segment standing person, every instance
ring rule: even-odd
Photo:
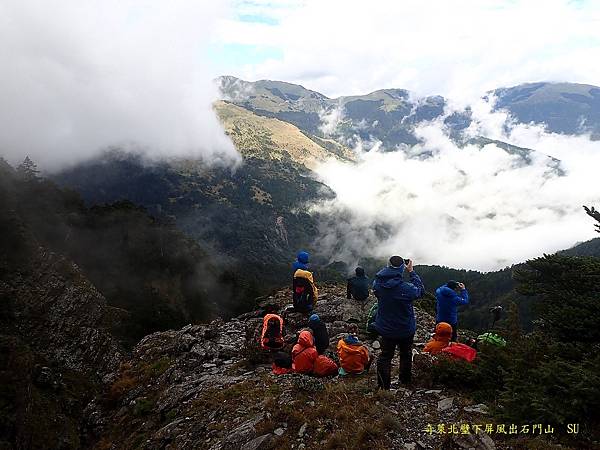
[[[317,314],[312,314],[309,318],[308,326],[312,331],[315,343],[315,346],[319,355],[322,355],[326,351],[329,346],[329,337],[326,325],[322,322]]]
[[[361,302],[365,302],[369,296],[369,280],[365,273],[364,269],[358,266],[355,270],[355,275],[347,280],[347,299],[351,299],[353,298]]]
[[[309,270],[297,269],[294,274],[292,288],[292,297],[294,310],[298,312],[308,313],[312,312],[314,306],[318,299],[318,290],[314,282],[313,275]]]
[[[381,336],[381,354],[377,362],[377,376],[379,388],[389,390],[391,383],[391,363],[397,346],[400,352],[400,372],[399,376],[401,384],[410,384],[412,375],[412,346],[416,327],[416,323],[413,306],[413,301],[424,294],[424,286],[419,276],[414,272],[412,260],[405,260],[398,256],[392,256],[389,261],[389,265],[377,273],[373,285],[373,289],[379,305],[374,326],[376,330]],[[409,272],[410,282],[403,281],[403,273],[405,269]]]
[[[456,343],[457,337],[458,313],[456,308],[460,305],[464,305],[469,303],[469,296],[464,284],[453,280],[450,280],[444,285],[436,289],[436,323],[445,322],[452,326],[452,334],[451,341]]]

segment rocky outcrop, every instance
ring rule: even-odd
[[[440,448],[498,448],[487,435],[466,436],[427,433],[427,426],[442,423],[482,423],[484,413],[481,408],[468,408],[472,402],[441,386],[434,386],[424,374],[431,363],[430,357],[415,350],[414,386],[403,388],[396,386],[389,392],[377,391],[374,366],[369,374],[359,377],[322,379],[296,374],[276,376],[272,374],[269,357],[258,349],[258,335],[265,310],[276,310],[286,319],[287,341],[291,344],[299,330],[307,324],[307,316],[290,311],[289,292],[285,290],[263,299],[256,310],[225,322],[220,320],[204,325],[190,325],[176,331],[156,333],[146,337],[134,348],[132,357],[111,377],[113,381],[105,386],[104,392],[88,405],[85,415],[90,435],[95,436],[96,448],[190,449],[339,448]],[[378,353],[376,342],[363,333],[366,311],[359,303],[346,299],[343,287],[336,285],[321,286],[321,296],[315,310],[327,324],[331,339],[328,355],[336,360],[335,344],[354,324],[358,324],[361,337],[376,358]],[[418,310],[417,349],[427,340],[434,326],[434,318]]]
[[[10,298],[13,332],[22,337],[31,346],[48,358],[71,370],[102,377],[116,370],[123,356],[122,350],[110,332],[110,328],[116,324],[124,311],[107,306],[105,299],[82,274],[74,263],[61,256],[40,248],[35,253],[29,268],[14,271],[0,280],[0,297]]]
[[[109,376],[117,370],[125,354],[109,330],[118,320],[123,312],[107,306],[104,298],[73,263],[63,257],[36,246],[35,241],[23,230],[19,237],[29,250],[20,252],[18,260],[12,254],[0,253],[0,448],[37,449],[78,449],[86,446],[81,436],[81,419],[83,410]]]

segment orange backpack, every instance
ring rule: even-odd
[[[323,377],[338,374],[338,368],[335,362],[331,359],[323,355],[319,355],[316,360],[314,366],[313,372],[316,376]]]
[[[278,314],[267,314],[263,320],[263,325],[260,343],[262,349],[267,350],[279,350],[284,347],[283,330],[283,320]]]

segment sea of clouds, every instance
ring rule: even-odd
[[[505,267],[542,254],[568,248],[579,242],[596,237],[592,223],[583,210],[582,205],[599,205],[600,190],[596,188],[600,158],[600,142],[591,140],[589,135],[569,136],[547,132],[542,125],[515,123],[506,112],[493,112],[493,99],[472,104],[474,122],[467,131],[468,136],[484,136],[535,150],[528,165],[519,155],[512,155],[492,143],[482,148],[475,145],[460,146],[450,138],[442,118],[419,126],[415,132],[422,142],[409,149],[386,149],[378,142],[359,142],[356,148],[359,162],[355,164],[331,160],[315,169],[319,178],[336,193],[335,199],[320,203],[313,209],[323,217],[318,247],[323,254],[331,255],[331,259],[354,264],[365,256],[383,258],[395,254],[410,257],[417,263],[442,265],[488,271]],[[324,129],[328,131],[342,114],[338,111],[324,122]],[[560,171],[548,156],[560,160]],[[445,116],[454,111],[448,106]]]

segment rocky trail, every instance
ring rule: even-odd
[[[419,353],[434,326],[434,318],[417,309],[417,329],[413,371],[414,384],[408,389],[394,385],[390,392],[377,391],[374,365],[366,376],[351,377],[317,378],[296,374],[274,376],[268,358],[258,348],[258,337],[265,308],[275,308],[284,318],[289,339],[307,324],[307,316],[289,311],[289,291],[283,290],[261,300],[257,310],[226,321],[218,320],[206,325],[189,325],[179,330],[155,333],[141,340],[130,357],[123,360],[119,370],[105,377],[105,390],[86,407],[84,415],[91,446],[97,449],[237,449],[252,450],[272,448],[308,449],[325,448],[395,448],[408,450],[442,448],[486,449],[509,448],[493,441],[487,434],[461,432],[460,424],[484,424],[491,421],[485,408],[442,386],[433,385],[428,370],[432,362],[429,355]],[[327,355],[337,360],[334,346],[353,323],[359,324],[362,340],[377,358],[379,345],[363,333],[368,308],[346,298],[343,285],[322,285],[315,311],[327,325],[331,339]],[[444,424],[447,433],[438,433],[438,424]],[[393,375],[397,373],[398,363],[396,358]],[[450,434],[452,423],[457,427]],[[429,424],[434,430],[426,431]]]

